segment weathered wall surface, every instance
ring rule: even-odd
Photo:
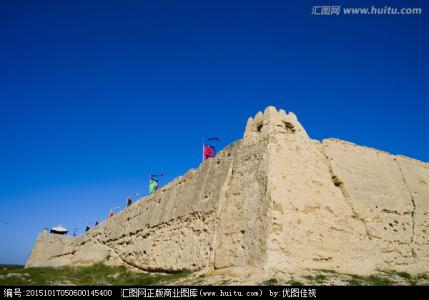
[[[427,271],[429,268],[429,189],[429,164],[425,163],[409,158],[401,156],[396,156],[400,169],[404,177],[404,180],[410,193],[410,195],[414,207],[412,215],[413,221],[413,231],[411,247],[414,256],[418,265],[418,269]]]
[[[27,263],[27,267],[47,265],[55,265],[86,264],[89,253],[96,252],[103,256],[100,260],[115,264],[125,264],[146,270],[171,271],[186,269],[200,269],[208,266],[212,257],[215,228],[218,223],[218,205],[224,191],[223,187],[228,178],[235,154],[240,143],[235,143],[221,152],[216,158],[208,160],[202,164],[198,170],[191,170],[185,175],[176,179],[172,182],[155,193],[136,202],[122,212],[100,224],[78,238],[66,238],[50,235],[45,238],[39,238]],[[73,241],[74,246],[66,247],[62,245],[64,239]]]
[[[249,118],[243,139],[220,152],[215,158],[207,160],[196,170],[191,170],[152,195],[144,198],[122,212],[78,238],[40,235],[26,266],[54,266],[84,264],[101,261],[113,264],[124,264],[151,271],[167,271],[228,268],[233,267],[263,269],[268,272],[291,272],[306,269],[334,269],[341,272],[367,274],[379,269],[391,269],[413,273],[427,272],[429,268],[429,241],[427,231],[429,227],[429,164],[334,139],[321,142],[310,139],[294,114],[270,107],[253,118]]]
[[[31,267],[52,267],[61,266],[58,262],[57,257],[63,254],[72,252],[76,245],[76,238],[67,236],[57,235],[45,233],[40,233],[33,248],[32,252],[27,262]]]
[[[292,114],[286,115],[279,113],[276,118],[270,118],[276,129],[270,129],[270,142],[268,143],[269,167],[267,192],[271,200],[270,209],[271,226],[268,242],[267,269],[279,272],[307,269],[334,269],[341,272],[350,273],[368,274],[378,269],[389,269],[414,273],[426,272],[429,268],[428,254],[429,248],[428,242],[429,187],[427,183],[429,178],[429,165],[412,159],[392,155],[385,152],[334,139],[326,140],[322,143],[310,139]],[[282,124],[290,124],[283,129]]]
[[[393,155],[379,150],[358,146],[342,141],[332,139],[324,142],[325,150],[330,161],[333,172],[339,181],[354,209],[356,214],[366,225],[369,237],[376,243],[379,257],[377,264],[378,269],[393,269],[414,272],[420,272],[427,271],[429,266],[428,253],[428,236],[426,232],[428,225],[427,217],[429,210],[429,187],[427,183],[429,176],[429,165],[412,159]]]
[[[345,192],[345,196],[351,204],[357,218],[361,220],[366,226],[369,238],[375,243],[378,257],[376,264],[377,268],[385,269],[389,267],[404,266],[415,263],[412,248],[414,222],[413,218],[414,207],[409,190],[405,183],[403,175],[399,167],[396,157],[385,152],[363,147],[356,146],[350,143],[336,140],[328,140],[324,143],[326,154],[330,160],[330,164],[334,175],[340,187]]]
[[[280,271],[285,270],[298,270],[307,268],[326,269],[335,269],[342,272],[365,273],[374,270],[374,245],[368,240],[365,226],[359,219],[355,218],[352,208],[340,189],[333,184],[328,162],[322,150],[322,145],[303,136],[297,137],[279,134],[272,137],[270,145],[271,155],[270,181],[269,186],[271,198],[272,227],[269,239],[270,248],[267,266]]]
[[[267,140],[262,139],[253,143],[251,142],[243,141],[239,151],[234,159],[231,171],[231,175],[225,189],[224,199],[219,207],[220,213],[220,220],[215,247],[215,257],[214,266],[217,268],[254,266],[262,267],[266,253],[266,239],[269,223],[267,218],[268,208],[268,202],[266,196],[267,169],[266,150]]]

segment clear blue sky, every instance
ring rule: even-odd
[[[423,7],[423,16],[311,16],[312,5],[331,5],[339,1],[202,0],[190,1],[74,1],[0,1],[0,233],[0,263],[24,263],[39,232],[43,227],[61,224],[71,229],[78,227],[81,231],[90,220],[106,217],[110,208],[125,205],[126,197],[136,191],[147,193],[148,173],[164,172],[163,184],[201,163],[201,137],[216,136],[221,138],[221,148],[241,137],[248,117],[269,105],[295,112],[311,137],[317,139],[333,137],[429,161],[428,110],[429,30],[427,1],[346,1],[338,5],[359,6]]]

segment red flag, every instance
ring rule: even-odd
[[[209,158],[215,157],[214,156],[214,151],[215,153],[214,149],[215,150],[213,146],[208,145],[204,145],[204,161],[208,159]]]

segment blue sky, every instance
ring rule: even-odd
[[[126,197],[133,192],[146,193],[149,173],[164,172],[163,184],[199,165],[201,158],[201,141],[204,136],[219,136],[221,148],[241,137],[248,117],[269,105],[295,112],[311,137],[318,140],[335,137],[429,162],[428,109],[429,31],[427,1],[276,1],[266,0],[162,1],[1,1],[0,6],[0,228],[0,263],[24,263],[41,228],[59,224],[82,231],[89,220],[106,217],[110,208],[125,205]],[[311,16],[312,5],[335,5],[349,6],[423,7],[423,16]]]

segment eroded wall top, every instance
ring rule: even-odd
[[[308,139],[308,135],[303,127],[299,122],[296,116],[293,112],[286,113],[283,109],[278,110],[272,106],[268,106],[263,113],[259,112],[252,118],[250,117],[247,122],[246,129],[244,135],[244,142],[251,143],[257,140],[274,134],[281,133],[304,139]]]

